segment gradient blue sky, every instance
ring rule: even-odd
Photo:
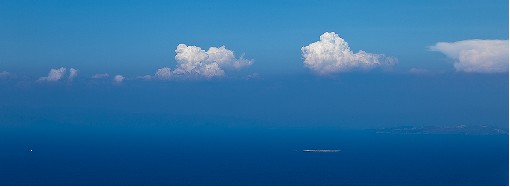
[[[332,31],[337,33],[349,43],[353,51],[364,50],[368,52],[384,54],[399,58],[399,64],[395,66],[396,71],[405,72],[414,67],[450,72],[454,72],[451,60],[446,58],[442,53],[428,51],[428,47],[438,42],[451,42],[470,39],[508,39],[508,1],[501,0],[465,1],[264,1],[123,1],[20,1],[0,1],[0,69],[15,73],[34,77],[45,76],[50,68],[71,67],[80,69],[81,75],[88,76],[99,73],[121,74],[131,76],[153,74],[156,69],[166,66],[175,67],[175,47],[181,43],[199,46],[205,49],[214,46],[224,45],[239,55],[244,53],[246,58],[255,60],[254,65],[245,71],[258,73],[265,76],[309,73],[308,69],[304,68],[300,48],[317,40],[322,33]]]
[[[60,114],[68,112],[77,119],[65,121],[72,124],[80,121],[92,124],[105,119],[88,117],[94,113],[123,114],[141,113],[148,116],[159,115],[166,119],[192,118],[203,124],[234,117],[233,123],[239,124],[257,121],[268,126],[272,124],[316,126],[325,125],[358,127],[408,125],[448,125],[461,123],[475,125],[485,124],[506,127],[508,123],[508,60],[497,62],[505,64],[504,72],[474,73],[456,71],[453,65],[455,60],[442,53],[428,49],[438,42],[451,42],[476,39],[508,40],[508,1],[442,1],[244,1],[240,2],[222,1],[0,1],[0,72],[7,71],[17,75],[17,79],[0,80],[2,88],[0,108],[4,112],[4,120],[17,123],[26,123],[26,118],[60,119]],[[238,56],[244,53],[246,58],[255,60],[253,65],[237,72],[227,72],[235,79],[151,81],[132,81],[136,76],[151,75],[159,68],[176,66],[176,46],[182,43],[207,49],[224,45]],[[353,51],[363,50],[370,53],[381,54],[398,58],[398,62],[390,72],[375,69],[364,72],[337,72],[327,76],[319,76],[305,66],[301,48],[319,40],[319,36],[326,32],[335,32],[347,41]],[[39,77],[47,76],[50,69],[60,67],[79,68],[78,77],[71,84],[65,76],[58,84],[37,83]],[[121,74],[127,77],[124,85],[112,84],[112,75]],[[488,45],[492,51],[504,51],[502,56],[508,59],[508,45],[501,47]],[[92,79],[91,75],[109,72],[110,78],[101,81]],[[418,68],[434,73],[422,75],[409,74],[410,68]],[[260,75],[260,80],[244,80],[253,73]],[[31,114],[22,118],[16,114]]]

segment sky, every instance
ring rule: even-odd
[[[157,113],[163,111],[174,114],[188,115],[235,116],[252,119],[281,119],[283,125],[286,119],[297,114],[305,121],[318,120],[325,123],[337,124],[347,120],[350,124],[361,123],[367,125],[416,123],[426,124],[470,122],[474,124],[489,123],[505,127],[508,121],[508,1],[258,1],[192,1],[19,1],[0,1],[0,83],[3,87],[3,108],[11,108],[42,110],[68,104],[90,108],[124,109],[133,112],[140,108]],[[144,98],[138,103],[121,103],[120,99]],[[112,94],[100,99],[93,95],[109,89]],[[97,99],[105,100],[101,103],[90,102]]]
[[[2,70],[36,77],[47,73],[50,68],[73,67],[80,69],[82,74],[90,76],[96,73],[105,73],[135,76],[153,73],[157,69],[165,66],[173,67],[176,63],[174,50],[179,43],[204,48],[226,46],[226,48],[255,61],[249,72],[271,75],[306,73],[300,48],[318,40],[320,35],[326,32],[334,32],[347,41],[353,51],[363,50],[367,52],[397,57],[399,63],[393,68],[400,72],[405,72],[412,68],[422,68],[450,72],[454,70],[443,54],[429,51],[429,47],[439,42],[451,42],[473,39],[489,39],[508,40],[508,16],[507,1],[394,1],[247,1],[232,3],[228,1],[195,1],[191,2],[177,1],[89,1],[85,2],[73,1],[22,1],[0,1],[0,23],[3,27],[0,31],[0,66]]]

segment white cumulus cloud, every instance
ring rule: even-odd
[[[184,44],[179,44],[175,50],[176,54],[175,58],[177,62],[177,66],[173,70],[168,67],[159,68],[153,76],[147,75],[138,77],[146,80],[150,79],[167,80],[174,78],[181,77],[187,78],[191,77],[200,78],[207,78],[220,77],[225,75],[225,69],[240,69],[249,66],[253,64],[253,60],[245,59],[243,56],[236,58],[233,51],[225,48],[225,46],[217,47],[211,47],[206,51],[196,46],[188,46]]]
[[[176,54],[175,58],[178,64],[176,68],[172,73],[179,75],[197,75],[209,78],[212,77],[223,76],[225,73],[223,68],[230,68],[239,69],[244,67],[249,66],[253,63],[253,60],[247,60],[242,57],[236,58],[233,51],[226,49],[225,46],[218,47],[210,47],[207,51],[203,50],[199,47],[195,46],[188,46],[184,44],[179,44],[175,50]]]
[[[58,69],[51,69],[49,73],[48,72],[48,76],[44,77],[41,77],[37,80],[39,81],[43,81],[54,82],[59,80],[63,77],[64,77],[66,70],[66,68],[62,67]]]
[[[69,79],[69,81],[73,81],[74,79],[75,78],[76,78],[78,74],[78,70],[73,68],[70,68],[69,73],[68,81]]]
[[[125,77],[121,75],[115,75],[113,79],[114,82],[116,83],[120,83],[124,81]]]
[[[509,40],[481,40],[475,39],[473,40],[466,40],[449,43],[447,42],[439,42],[435,45],[430,47],[430,50],[440,52],[455,60],[454,67],[457,71],[468,72],[489,73],[508,72],[509,64]]]
[[[238,69],[249,66],[253,63],[253,60],[249,60],[245,59],[242,55],[238,60],[234,55],[234,52],[225,48],[225,46],[222,46],[218,48],[214,47],[210,47],[208,51],[206,51],[207,57],[208,55],[207,61],[211,63],[217,63],[219,66],[224,67],[231,67],[237,69]]]
[[[390,66],[396,63],[398,59],[391,57],[387,57],[382,54],[372,54],[361,50],[356,53],[352,52],[347,42],[337,34],[333,32],[326,32],[320,36],[320,41],[315,42],[301,48],[305,66],[319,74],[323,75],[340,72],[350,71],[356,69],[372,69],[378,67],[383,67]]]

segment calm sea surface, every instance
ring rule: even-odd
[[[31,126],[0,126],[0,185],[508,185],[508,135],[430,135],[378,134],[365,130],[346,130],[331,128],[285,128],[191,125],[171,126],[117,125],[81,125],[67,126],[63,124],[40,124]],[[341,149],[340,153],[304,153],[302,149]]]

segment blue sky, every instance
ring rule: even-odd
[[[204,123],[231,117],[241,122],[258,121],[262,124],[307,125],[334,125],[357,127],[407,125],[482,124],[508,126],[508,1],[245,1],[239,2],[219,1],[0,1],[0,85],[2,89],[0,110],[24,114],[32,114],[41,118],[60,119],[59,114],[69,112],[80,121],[87,121],[90,112],[114,113],[190,117]],[[21,118],[6,113],[3,120],[16,121],[32,117]]]
[[[174,50],[178,44],[194,45],[205,49],[224,45],[238,56],[244,53],[246,58],[255,60],[250,68],[244,70],[248,74],[254,72],[265,76],[302,74],[311,72],[304,67],[300,48],[318,40],[320,35],[326,32],[334,32],[347,41],[353,51],[363,50],[368,52],[396,57],[399,62],[394,68],[398,72],[406,72],[412,67],[431,69],[441,71],[454,72],[451,61],[439,52],[432,52],[427,48],[439,42],[450,42],[473,39],[508,39],[508,1],[314,1],[245,1],[233,3],[229,1],[91,1],[2,1],[0,5],[0,70],[37,77],[46,75],[50,68],[69,67],[79,68],[81,75],[91,76],[96,73],[122,74],[131,77],[153,73],[156,69],[167,66],[174,67],[176,62]]]

